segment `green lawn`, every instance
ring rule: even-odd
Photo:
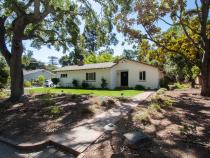
[[[73,89],[57,88],[34,88],[30,90],[25,90],[25,92],[26,94],[31,93],[62,93],[62,92],[68,94],[90,94],[96,96],[107,96],[120,97],[123,92],[123,96],[130,97],[131,97],[143,92],[144,91],[136,90],[99,90],[101,89],[94,90],[78,89]]]

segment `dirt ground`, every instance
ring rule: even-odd
[[[188,89],[184,90],[177,90],[166,92],[163,97],[169,98],[174,101],[172,107],[159,110],[149,117],[149,123],[144,123],[138,122],[132,118],[138,112],[144,110],[148,107],[147,103],[142,104],[131,113],[127,116],[120,120],[117,124],[117,130],[111,134],[105,134],[100,138],[84,153],[86,158],[90,158],[94,157],[99,158],[168,158],[206,158],[210,157],[210,98],[201,97],[199,94],[199,89]],[[151,141],[140,146],[138,146],[138,149],[131,149],[127,146],[123,137],[123,134],[132,131],[142,131],[151,137]]]
[[[10,103],[6,102],[0,109],[0,135],[21,143],[26,142],[36,142],[45,140],[49,136],[58,132],[63,132],[61,131],[73,128],[76,124],[84,120],[92,117],[110,108],[116,103],[110,98],[104,98],[96,97],[88,95],[76,95],[54,94],[43,94],[41,95],[25,96],[20,102],[16,103]]]

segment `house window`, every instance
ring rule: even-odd
[[[141,71],[139,74],[139,80],[141,81],[145,81],[146,79],[146,71]]]
[[[61,74],[61,78],[67,78],[67,74]]]
[[[96,73],[94,72],[92,73],[86,73],[86,80],[89,81],[95,81],[96,79]]]

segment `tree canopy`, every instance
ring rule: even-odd
[[[94,36],[97,40],[97,48],[108,45],[112,40],[112,21],[113,15],[112,13],[116,11],[116,6],[112,0],[91,0],[101,8],[100,14],[96,11],[88,0],[81,0],[77,1],[71,0],[9,0],[2,0],[0,3],[0,50],[10,67],[11,85],[11,100],[18,100],[23,93],[23,90],[22,54],[24,50],[23,41],[30,41],[32,47],[39,49],[44,45],[51,47],[53,46],[56,50],[61,50],[64,52],[74,49],[74,59],[76,63],[82,60],[81,52],[83,48],[89,48],[86,41],[90,39],[92,40],[92,36],[84,36],[84,31],[92,32],[95,30]]]
[[[165,59],[164,56],[170,53],[175,55],[179,54],[185,58],[187,62],[199,66],[201,70],[202,87],[201,94],[205,96],[210,96],[210,31],[209,14],[210,0],[200,0],[198,3],[198,0],[193,1],[194,5],[191,9],[187,8],[187,0],[131,0],[125,1],[118,1],[120,10],[116,17],[117,29],[127,35],[128,40],[137,41],[141,43],[144,40],[148,40],[154,44],[161,51],[156,51],[161,59]],[[171,30],[166,31],[161,29],[160,22],[171,27]]]

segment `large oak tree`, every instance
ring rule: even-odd
[[[154,43],[158,47],[164,49],[164,53],[180,53],[180,55],[184,55],[180,49],[176,49],[176,45],[184,46],[178,43],[174,43],[175,40],[163,40],[164,33],[161,27],[164,24],[170,27],[178,26],[182,28],[182,30],[185,35],[183,39],[188,41],[189,45],[191,45],[196,52],[200,52],[198,57],[200,61],[201,74],[202,82],[201,95],[206,96],[210,96],[210,27],[209,18],[210,0],[190,0],[189,3],[193,4],[194,8],[188,9],[186,0],[125,0],[123,1],[121,0],[117,2],[120,6],[120,13],[116,17],[116,21],[118,26],[118,30],[125,33],[130,39],[134,39],[140,41],[140,42],[144,39],[149,40]],[[164,38],[167,39],[174,39],[173,35],[170,35],[170,38]],[[192,21],[196,21],[196,25],[192,25]],[[175,44],[175,47],[170,47]]]
[[[91,3],[87,0],[80,0],[76,1],[72,0],[0,0],[0,51],[6,60],[10,68],[11,84],[11,100],[18,100],[24,92],[23,87],[23,73],[21,60],[24,48],[23,44],[25,40],[29,41],[33,47],[39,48],[43,45],[52,46],[57,50],[61,49],[65,52],[74,47],[74,52],[75,60],[81,60],[80,49],[78,42],[81,39],[83,28],[90,31],[94,30],[98,40],[103,47],[109,37],[109,33],[111,32],[111,12],[116,10],[112,0],[93,0],[94,3]],[[100,11],[99,15],[93,8],[97,8],[91,4],[98,4]]]

